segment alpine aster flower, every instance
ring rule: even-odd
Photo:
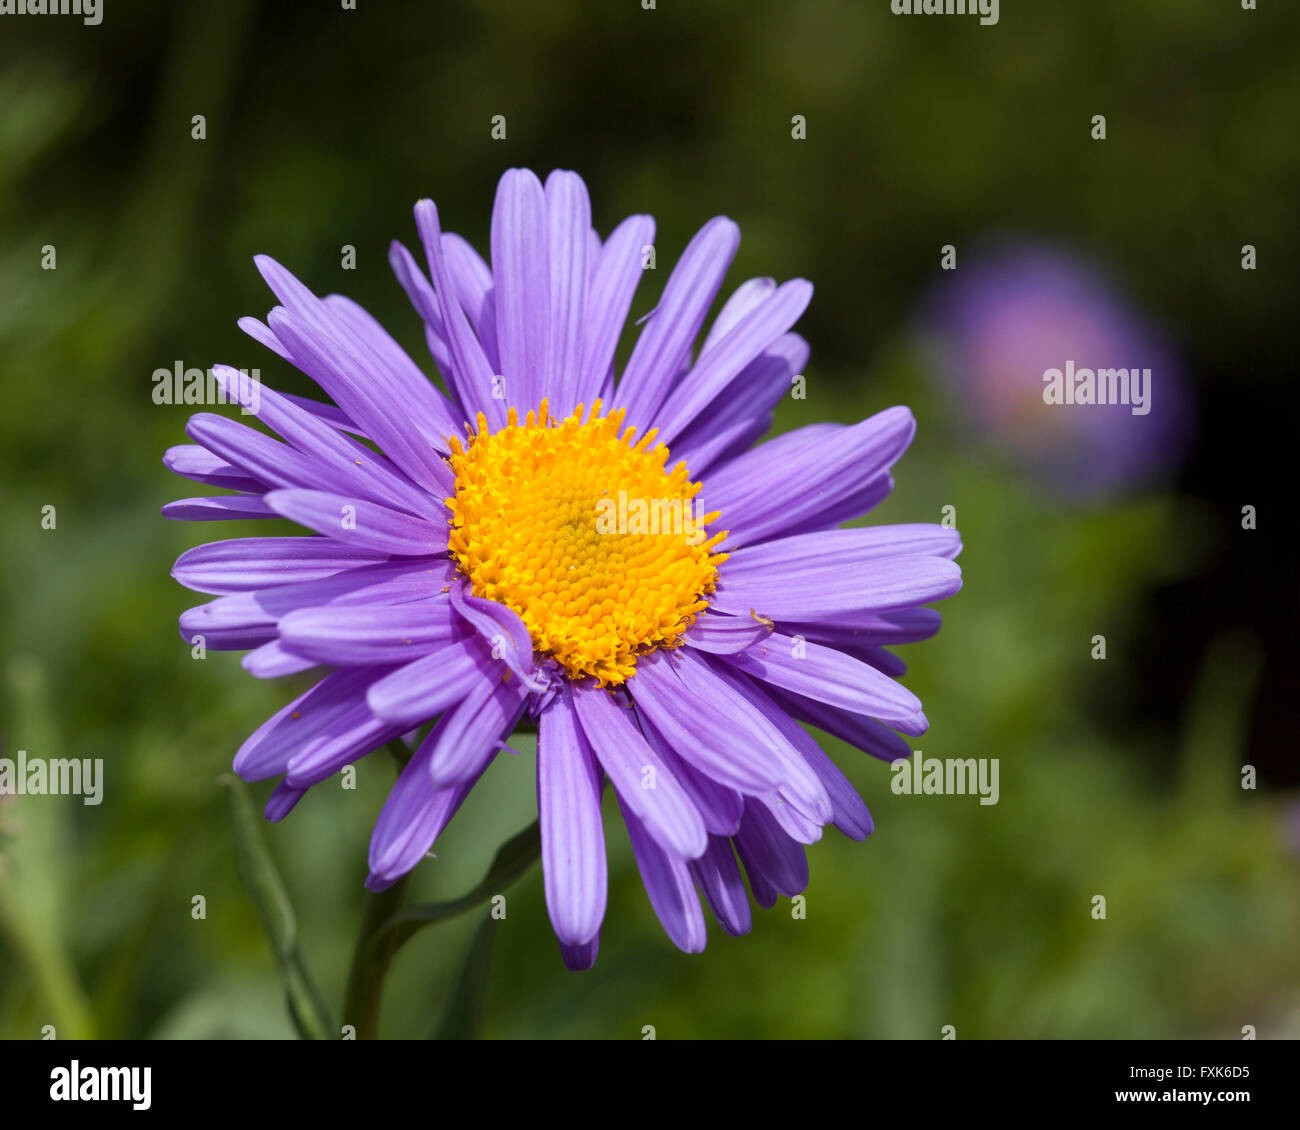
[[[613,358],[655,229],[650,216],[629,216],[603,242],[593,229],[585,184],[575,173],[509,170],[500,181],[492,220],[490,268],[460,236],[442,232],[434,203],[421,200],[414,212],[430,275],[396,242],[390,262],[422,321],[444,388],[439,390],[367,312],[342,296],[319,298],[270,258],[256,263],[281,304],[242,328],[316,381],[331,405],[257,389],[256,416],[284,442],[232,419],[199,412],[164,462],[180,476],[237,493],[170,503],[164,514],[185,520],[285,516],[315,536],[231,539],[184,552],[172,575],[214,599],[181,615],[181,634],[215,648],[250,649],[242,663],[257,678],[331,669],[242,744],[234,768],[247,781],[281,776],[266,816],[282,819],[310,787],[378,747],[438,719],[402,771],[373,828],[367,885],[382,890],[419,863],[525,714],[536,721],[538,803],[546,904],[567,965],[585,969],[594,961],[606,904],[606,859],[600,807],[605,781],[614,789],[651,904],[672,941],[687,953],[702,950],[707,935],[697,887],[728,934],[746,933],[752,920],[741,864],[759,905],[801,892],[809,879],[804,851],[829,823],[856,840],[873,830],[865,803],[799,723],[806,722],[887,761],[910,755],[906,739],[928,726],[918,699],[894,680],[905,667],[885,646],[931,637],[940,617],[923,606],[960,588],[957,532],[930,524],[838,529],[883,499],[916,426],[907,408],[893,408],[856,425],[818,424],[751,446],[770,428],[773,408],[807,360],[808,345],[790,330],[812,296],[806,280],[750,279],[731,293],[696,352],[694,345],[740,241],[737,225],[719,216],[698,231],[674,268],[617,381]],[[223,389],[240,388],[234,369],[216,368]]]
[[[932,289],[919,319],[945,392],[960,397],[964,433],[992,435],[1037,480],[1067,497],[1104,496],[1156,483],[1178,467],[1187,442],[1191,417],[1190,393],[1175,354],[1158,329],[1140,315],[1101,271],[1077,255],[1046,245],[1010,242],[979,253]],[[1134,380],[1144,373],[1146,402],[1138,413],[1127,403],[1045,403],[1045,374],[1076,369],[1121,369]]]

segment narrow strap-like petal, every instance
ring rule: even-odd
[[[173,578],[186,587],[199,592],[222,594],[260,589],[279,584],[317,580],[354,568],[387,560],[388,554],[379,551],[346,546],[327,538],[315,537],[267,537],[230,539],[207,543],[182,553],[171,571]]]
[[[738,829],[743,812],[743,798],[741,794],[715,781],[673,750],[645,715],[641,712],[638,716],[638,724],[648,743],[673,773],[700,814],[706,828],[712,834],[730,836]]]
[[[680,257],[668,279],[659,304],[649,316],[616,389],[614,406],[627,408],[626,422],[643,434],[668,395],[699,331],[740,243],[739,227],[727,217],[715,217],[696,234]]]
[[[268,489],[268,485],[197,444],[184,444],[171,447],[163,455],[163,464],[175,474],[217,488],[249,492],[261,493]]]
[[[770,635],[774,628],[772,623],[759,620],[747,615],[739,616],[716,612],[712,606],[700,615],[682,636],[686,644],[699,650],[716,654],[731,654],[742,651]]]
[[[705,921],[688,862],[664,851],[620,794],[618,799],[640,874],[652,907],[672,942],[686,953],[703,952],[707,939]]]
[[[631,711],[617,704],[606,690],[575,685],[571,693],[578,720],[602,767],[625,805],[638,815],[649,832],[666,851],[685,859],[697,858],[707,847],[707,833],[703,819],[683,787],[671,770],[650,746],[636,724]]]
[[[457,737],[463,730],[459,715],[476,713],[476,702],[446,712],[409,760],[389,794],[374,825],[369,847],[370,876],[365,883],[372,890],[381,890],[414,868],[425,855],[464,801],[492,759],[491,752],[483,759],[476,773],[454,783],[439,786],[430,779],[430,762],[450,733]],[[504,737],[504,729],[497,737]]]
[[[910,757],[913,752],[909,743],[895,732],[874,719],[795,694],[769,684],[762,689],[793,716],[881,760],[889,762]]]
[[[415,219],[428,262],[450,356],[454,383],[462,407],[473,423],[481,412],[494,431],[506,423],[506,399],[499,392],[493,368],[464,313],[442,251],[441,232],[437,210],[432,200],[418,201],[415,210]],[[503,348],[500,309],[498,304],[497,321],[498,350]]]
[[[810,352],[807,342],[797,334],[788,333],[781,336],[748,365],[735,380],[734,395],[721,398],[677,437],[672,448],[673,458],[684,460],[694,477],[744,450],[771,428],[771,409],[790,391],[794,377],[803,372]]]
[[[565,418],[577,405],[589,276],[587,258],[590,247],[591,211],[587,190],[581,177],[570,171],[555,170],[548,176],[545,186],[546,217],[549,252],[550,327],[549,352],[544,388],[550,412],[558,418]],[[534,405],[521,405],[526,410]]]
[[[562,945],[577,945],[591,941],[599,932],[606,910],[607,880],[605,843],[601,815],[602,776],[593,752],[578,724],[568,692],[556,694],[538,718],[537,769],[537,796],[546,905],[553,928]]]
[[[257,495],[226,495],[182,499],[164,505],[161,509],[162,516],[174,521],[211,521],[268,518],[279,516]]]
[[[702,356],[747,314],[770,296],[778,288],[775,279],[768,277],[759,277],[745,280],[730,294],[712,323],[700,351]]]
[[[795,640],[781,633],[775,633],[766,640],[740,654],[718,657],[766,684],[771,684],[842,709],[876,718],[906,733],[922,733],[928,726],[918,697],[892,679],[860,660],[819,644]]]
[[[455,233],[443,232],[441,242],[445,262],[460,302],[489,363],[495,368],[499,368],[499,357],[497,341],[494,282],[491,270],[478,253],[464,238]]]
[[[716,918],[725,931],[732,936],[740,936],[748,933],[752,927],[752,913],[746,888],[730,838],[714,835],[710,839],[708,850],[701,857],[690,864],[692,874],[702,890]]]
[[[405,665],[372,685],[367,696],[368,707],[378,716],[393,722],[416,726],[434,717],[466,697],[477,683],[499,679],[503,665],[493,660],[481,640],[475,637],[455,641]]]
[[[229,366],[213,367],[213,377],[232,402],[242,403],[265,424],[279,434],[295,449],[314,458],[329,468],[334,482],[345,484],[348,492],[415,513],[425,513],[449,492],[454,480],[449,466],[443,464],[445,473],[433,498],[402,475],[385,459],[375,454],[372,450],[271,389],[259,385],[255,390]]]
[[[334,604],[291,611],[278,621],[279,638],[287,650],[325,664],[341,666],[404,664],[454,643],[466,634],[463,624],[452,612],[445,598],[434,597],[423,600],[391,605],[354,605]]]
[[[752,611],[769,619],[815,621],[855,612],[886,612],[925,604],[951,596],[961,588],[961,569],[953,562],[943,557],[912,555],[847,559],[828,553],[823,556],[814,551],[787,557],[780,569],[753,567],[744,562],[735,570],[730,569],[731,559],[723,563],[711,606],[721,612],[743,617]]]
[[[720,511],[729,535],[727,544],[729,551],[788,532],[870,486],[903,454],[916,428],[910,410],[899,407],[882,412],[854,426],[811,425],[768,441],[714,471],[705,481],[698,499],[705,512]]]
[[[278,678],[300,673],[308,670],[317,665],[315,661],[296,655],[285,650],[277,638],[268,642],[249,652],[241,660],[241,666],[251,675],[256,678]]]
[[[783,777],[781,764],[774,759],[754,756],[752,737],[723,715],[717,707],[695,693],[678,676],[665,651],[638,658],[636,674],[627,683],[639,712],[648,717],[668,745],[715,780],[742,793],[766,792],[777,788]]]
[[[636,289],[644,273],[643,262],[646,248],[653,245],[655,226],[653,218],[646,215],[633,215],[623,221],[589,261],[594,263],[587,300],[579,378],[574,388],[576,402],[589,403],[602,393],[603,385],[613,363],[616,347],[623,330]]]
[[[475,777],[513,730],[525,706],[527,696],[517,680],[508,680],[494,664],[486,669],[487,677],[471,691],[453,713],[451,722],[432,751],[428,769],[431,778],[437,786]]]
[[[509,169],[499,180],[491,225],[491,248],[497,337],[501,374],[505,380],[506,401],[524,413],[539,404],[552,378],[551,278],[546,194],[537,176],[527,169]]]
[[[811,301],[813,287],[806,280],[796,279],[785,283],[746,313],[710,347],[703,350],[696,364],[685,375],[652,420],[662,442],[669,443],[698,417],[717,397],[725,395],[739,374],[771,344],[793,326]]]
[[[447,529],[445,525],[391,509],[371,501],[324,491],[296,489],[272,491],[265,496],[266,502],[279,514],[345,545],[400,556],[420,556],[444,553],[447,548]]]
[[[775,820],[761,803],[747,799],[745,817],[734,841],[740,857],[753,882],[755,876],[760,876],[767,885],[781,895],[792,897],[806,889],[809,879],[807,859],[802,846],[783,832]]]
[[[271,716],[242,744],[234,759],[234,769],[244,780],[255,781],[282,773],[291,754],[345,716],[363,701],[367,687],[376,679],[387,673],[388,668],[377,669],[356,667],[331,673]]]
[[[529,690],[540,693],[546,690],[548,683],[543,673],[536,669],[532,640],[522,620],[514,610],[499,602],[472,596],[469,583],[464,578],[456,578],[450,587],[451,607],[479,634],[492,650],[493,656],[501,659]]]

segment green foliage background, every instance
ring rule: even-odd
[[[1266,1],[1252,14],[1232,0],[1100,0],[1088,4],[1003,2],[1000,23],[891,17],[886,0],[730,0],[642,9],[637,0],[417,4],[201,0],[181,5],[106,0],[104,22],[8,17],[0,28],[0,723],[5,755],[103,757],[108,779],[101,807],[56,797],[0,799],[0,1036],[215,1037],[290,1037],[275,959],[238,875],[222,776],[241,740],[293,690],[249,679],[229,652],[192,661],[175,619],[194,600],[167,576],[175,556],[217,532],[161,520],[158,506],[187,491],[158,461],[182,437],[187,408],[154,406],[150,373],[173,364],[259,366],[267,383],[306,394],[307,382],[237,331],[235,319],[273,304],[249,260],[270,252],[319,292],[343,291],[365,304],[423,361],[420,327],[385,264],[389,239],[415,240],[411,204],[432,195],[446,224],[485,250],[492,192],[504,167],[574,167],[587,178],[601,232],[633,210],[657,215],[660,273],[639,291],[634,316],[651,309],[665,268],[703,220],[725,211],[745,232],[730,278],[808,276],[819,290],[801,329],[813,345],[808,398],[779,408],[777,430],[911,403],[921,430],[876,521],[936,520],[942,505],[957,507],[966,583],[936,640],[902,649],[933,726],[919,744],[928,755],[1001,758],[1001,803],[892,795],[889,768],[843,746],[831,750],[871,805],[878,831],[861,846],[832,833],[812,849],[806,921],[781,902],[741,941],[714,930],[705,955],[679,955],[654,921],[616,813],[608,812],[612,897],[595,971],[567,974],[549,932],[537,869],[512,887],[486,980],[482,1034],[493,1037],[725,1037],[910,1037],[1110,1037],[1300,1035],[1300,863],[1285,834],[1298,802],[1285,771],[1243,792],[1251,713],[1272,668],[1260,633],[1230,625],[1169,662],[1192,673],[1170,712],[1144,709],[1154,594],[1207,573],[1236,535],[1206,492],[1184,486],[1089,506],[1065,505],[989,452],[961,443],[963,406],[933,392],[910,345],[908,322],[944,245],[1003,231],[1068,241],[1111,264],[1135,300],[1172,330],[1204,397],[1277,402],[1295,292],[1282,271],[1297,258],[1296,8]],[[383,755],[362,762],[355,792],[324,783],[266,837],[296,908],[302,952],[336,1008],[362,903],[366,841],[394,771]],[[498,761],[415,878],[417,898],[449,898],[477,883],[499,845],[533,818],[533,764],[527,743]],[[383,1032],[421,1038],[435,1032],[481,915],[418,934],[393,966]],[[1242,243],[1261,247],[1256,275],[1238,269]],[[1091,114],[1108,115],[1109,140],[1089,140]],[[1109,659],[1089,659],[1093,634],[1108,636]],[[490,140],[491,115],[507,116],[508,140]],[[791,115],[807,116],[807,141],[790,140]],[[340,269],[341,245],[357,247],[357,270]],[[39,269],[45,244],[57,247],[57,271]],[[202,113],[208,139],[190,139],[190,116]],[[42,506],[57,506],[57,530],[41,530]],[[1089,915],[1094,894],[1109,900],[1105,922]],[[1278,604],[1295,607],[1294,570]]]

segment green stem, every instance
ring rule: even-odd
[[[394,955],[409,938],[424,926],[452,918],[489,900],[525,873],[540,856],[540,832],[537,820],[500,847],[485,877],[470,893],[445,902],[417,905],[404,910],[402,906],[411,872],[385,890],[368,896],[354,953],[346,992],[342,1024],[354,1026],[357,1039],[376,1039],[384,979]],[[475,986],[483,980],[487,950],[484,945],[481,959],[468,965],[470,1000],[476,1000]]]
[[[355,948],[345,996],[342,1024],[354,1026],[357,1039],[375,1039],[377,1035],[384,980],[389,966],[402,940],[383,928],[401,908],[410,878],[409,873],[384,891],[370,893],[367,898]]]

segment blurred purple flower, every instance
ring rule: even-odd
[[[1063,494],[1078,496],[1119,493],[1162,481],[1180,465],[1190,431],[1191,407],[1187,385],[1174,353],[1157,329],[1143,321],[1099,270],[1064,249],[1021,243],[1000,246],[966,261],[936,286],[922,306],[921,329],[934,370],[946,393],[956,392],[963,430],[989,436],[1031,474]],[[1135,414],[1133,403],[1046,403],[1047,371],[1086,370],[1150,370],[1143,404]]]

